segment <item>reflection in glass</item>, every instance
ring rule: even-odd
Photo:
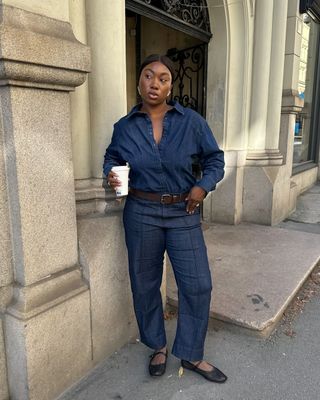
[[[304,106],[300,113],[297,113],[294,136],[294,146],[293,165],[295,165],[310,161],[310,129],[312,114],[312,106],[316,59],[318,53],[317,49],[318,37],[318,28],[316,23],[312,21],[310,17],[305,13],[303,16],[303,25],[301,43],[301,47],[299,71],[299,84],[298,88],[300,97],[304,100]]]

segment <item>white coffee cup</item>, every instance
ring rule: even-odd
[[[115,166],[110,169],[118,175],[118,179],[121,183],[121,185],[116,187],[116,196],[119,197],[128,195],[128,179],[130,168],[127,166]]]

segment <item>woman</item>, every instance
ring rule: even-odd
[[[112,141],[105,154],[104,169],[108,184],[114,189],[120,184],[117,174],[111,171],[112,166],[130,164],[130,190],[125,205],[123,219],[128,253],[130,278],[136,316],[142,342],[154,350],[149,363],[149,373],[153,376],[160,376],[164,374],[168,355],[160,288],[162,278],[164,251],[168,253],[174,272],[179,292],[179,301],[177,330],[172,352],[177,357],[181,359],[181,365],[200,374],[210,381],[223,383],[227,378],[220,370],[203,360],[204,344],[208,321],[212,284],[205,245],[201,228],[199,206],[209,191],[213,190],[224,174],[224,163],[223,152],[218,147],[210,129],[204,119],[194,111],[183,107],[176,102],[167,101],[171,93],[175,68],[167,56],[150,55],[140,67],[138,91],[143,102],[133,108],[130,113],[115,124]],[[202,168],[202,178],[197,182],[192,172],[192,165],[198,161]]]

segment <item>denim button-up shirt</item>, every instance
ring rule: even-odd
[[[163,121],[163,131],[161,140],[158,145],[154,140],[152,123],[148,115],[140,111],[140,105],[135,106],[128,115],[122,118],[115,124],[111,143],[105,153],[103,169],[106,177],[113,166],[130,164],[130,187],[144,191],[162,193],[182,193],[187,192],[194,186],[200,186],[207,192],[212,191],[224,175],[224,158],[223,151],[219,149],[215,139],[206,121],[196,112],[188,108],[184,108],[178,102],[171,102],[172,108],[166,114]],[[197,162],[201,165],[202,177],[198,181],[192,172],[192,164]]]

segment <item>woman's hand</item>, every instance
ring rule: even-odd
[[[112,171],[110,171],[107,177],[107,182],[110,187],[115,190],[116,188],[117,187],[121,185],[121,181],[118,178],[118,174]]]
[[[206,195],[206,191],[200,187],[198,186],[194,186],[190,191],[187,198],[186,197],[187,205],[186,210],[189,214],[193,214],[195,212],[196,208],[200,206],[200,203],[202,203]]]

